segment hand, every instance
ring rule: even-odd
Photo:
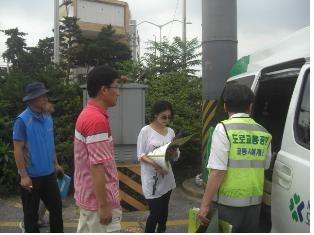
[[[98,212],[99,217],[101,225],[102,224],[107,225],[111,223],[112,221],[112,210],[107,207],[99,207]]]
[[[172,147],[168,149],[167,148],[167,152],[166,155],[171,158],[175,158],[177,155],[177,147]]]
[[[206,225],[209,223],[209,219],[208,221],[207,216],[209,211],[209,207],[201,207],[197,215],[197,217],[201,225]]]
[[[162,167],[158,166],[156,167],[155,168],[155,169],[159,174],[163,176],[169,173],[167,172],[169,171],[164,170]]]
[[[32,191],[33,187],[32,181],[29,176],[23,176],[25,177],[21,177],[20,184],[23,188],[30,192]]]
[[[58,164],[56,164],[55,167],[55,171],[57,175],[62,174],[63,176],[64,172],[64,171],[62,167]]]

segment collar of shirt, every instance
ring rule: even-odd
[[[88,106],[97,110],[101,113],[108,118],[108,115],[106,110],[94,101],[91,99],[90,99],[87,104],[87,106]]]
[[[36,112],[32,110],[30,106],[27,107],[28,109],[31,113],[34,118],[41,120],[43,119],[44,115],[42,112]]]
[[[241,117],[250,117],[249,114],[245,113],[236,113],[232,115],[231,114],[230,118]]]

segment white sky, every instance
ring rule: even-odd
[[[237,0],[238,30],[238,58],[261,49],[272,43],[277,41],[297,30],[306,26],[310,25],[310,0]],[[54,0],[1,0],[0,15],[0,29],[6,29],[18,27],[20,31],[27,33],[26,42],[28,46],[32,46],[36,45],[39,39],[53,36],[52,30],[54,21]],[[125,0],[129,5],[131,13],[131,19],[137,20],[137,24],[145,20],[160,25],[175,19],[182,20],[182,0]],[[202,17],[201,0],[186,0],[187,4],[187,22],[193,23],[187,26],[187,40],[197,37],[201,43],[202,37],[202,32],[201,25]],[[149,24],[144,23],[138,26],[138,30],[141,40],[141,51],[142,53],[148,40],[159,40],[159,28]],[[182,32],[182,24],[178,22],[173,22],[162,28],[162,35],[171,38],[175,36],[181,36]],[[5,44],[6,38],[3,33],[0,33],[0,56],[4,52],[6,48]]]

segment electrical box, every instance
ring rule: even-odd
[[[140,84],[132,83],[127,84],[123,84],[120,89],[120,95],[117,102],[117,105],[108,109],[108,113],[112,132],[113,140],[115,147],[115,157],[116,161],[128,162],[132,161],[133,162],[137,162],[136,154],[136,150],[137,138],[139,133],[141,129],[145,124],[145,90],[147,86]],[[85,106],[89,98],[86,88],[86,84],[80,87],[83,89],[83,106]]]

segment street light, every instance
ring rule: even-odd
[[[171,23],[176,21],[177,22],[184,23],[184,22],[179,20],[173,19],[175,20],[172,20],[163,24],[159,25],[149,21],[143,21],[135,25],[133,24],[129,24],[132,26],[138,26],[144,23],[148,23],[155,26],[159,28],[160,43],[161,41],[161,29],[165,26]],[[186,24],[193,24],[190,22],[186,22]]]
[[[57,64],[59,63],[60,58],[59,45],[60,47],[59,36],[59,0],[55,0],[54,3],[54,63]]]

